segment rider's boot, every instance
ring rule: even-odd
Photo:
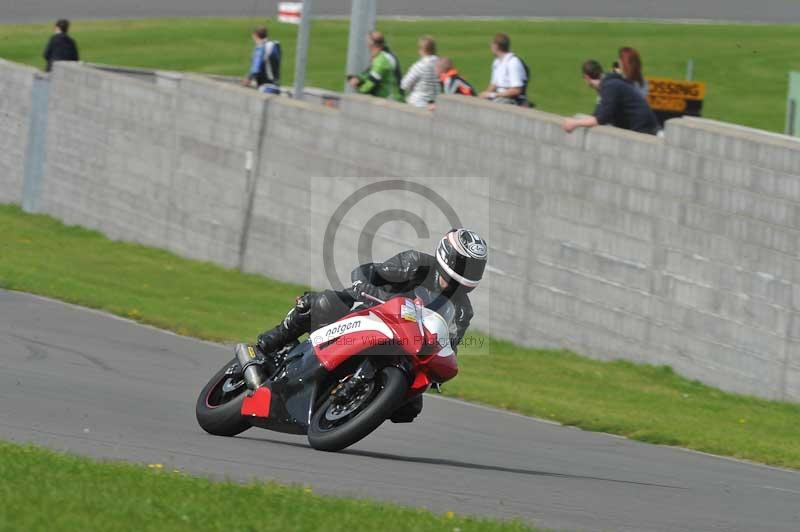
[[[311,324],[311,302],[308,294],[298,298],[295,306],[281,323],[272,329],[260,334],[257,341],[257,347],[265,356],[270,357],[279,351],[285,346],[291,342],[295,341],[304,333],[309,332]]]
[[[289,312],[284,320],[276,327],[259,335],[255,345],[240,344],[235,348],[235,353],[242,369],[244,379],[249,389],[256,390],[269,376],[274,374],[281,365],[289,347],[304,333],[310,330],[310,307],[307,296],[302,296],[297,299],[295,307]]]
[[[390,420],[394,423],[410,423],[421,413],[423,404],[423,397],[421,395],[415,397],[400,407],[391,415]]]

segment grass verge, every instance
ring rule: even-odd
[[[602,362],[561,351],[527,349],[489,338],[491,355],[471,356],[469,348],[460,352],[460,376],[445,386],[446,394],[592,430],[614,433],[647,442],[683,446],[707,452],[749,459],[773,465],[800,468],[800,404],[784,403],[727,393],[681,377],[668,368],[622,362]],[[181,258],[164,251],[128,243],[110,241],[98,233],[75,227],[67,227],[49,217],[26,215],[16,206],[0,206],[0,287],[36,293],[99,309],[185,334],[213,340],[253,339],[257,333],[279,321],[303,287],[279,283],[271,280]]]
[[[566,115],[592,111],[596,97],[583,83],[579,74],[580,62],[593,57],[609,67],[620,46],[633,46],[642,53],[646,75],[683,79],[688,59],[695,61],[695,79],[709,82],[704,114],[708,117],[774,131],[783,131],[789,70],[800,70],[800,56],[795,51],[799,25],[713,24],[686,24],[592,21],[468,20],[426,20],[405,21],[385,20],[378,23],[406,69],[416,58],[416,38],[427,33],[437,37],[440,54],[452,56],[464,75],[481,89],[488,83],[491,60],[487,44],[496,31],[510,33],[514,49],[528,62],[532,72],[531,94],[540,109]],[[182,70],[241,76],[247,71],[251,46],[250,29],[265,19],[159,19],[114,21],[78,21],[71,28],[86,61],[172,70]],[[313,25],[307,84],[341,91],[344,80],[348,23],[344,20],[316,20]],[[42,67],[41,53],[51,30],[51,24],[0,25],[0,57]],[[270,22],[271,35],[282,42],[284,51],[284,84],[293,79],[294,47],[297,26]]]
[[[158,463],[147,467],[120,463],[98,462],[28,446],[0,442],[0,531],[37,531],[70,530],[88,532],[172,532],[297,530],[350,531],[371,528],[387,531],[466,531],[505,532],[533,530],[521,523],[458,517],[449,512],[443,515],[387,504],[351,499],[317,496],[308,488],[259,483],[244,485],[190,476],[178,471],[166,471]],[[35,510],[31,511],[31,501],[35,501]]]

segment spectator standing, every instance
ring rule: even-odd
[[[647,102],[637,89],[620,74],[612,72],[604,76],[602,67],[596,60],[587,60],[582,67],[582,74],[587,85],[599,93],[599,100],[593,116],[582,118],[568,118],[564,121],[563,128],[568,134],[580,127],[592,127],[609,124],[616,127],[653,135],[658,133],[658,122]]]
[[[411,66],[399,84],[406,95],[406,102],[417,107],[426,107],[434,102],[440,91],[440,85],[436,70],[437,57],[435,40],[430,36],[424,36],[418,40],[418,52],[421,58]]]
[[[372,95],[378,97],[390,99],[401,102],[405,100],[400,84],[402,75],[398,60],[388,48],[384,36],[381,32],[373,31],[368,34],[367,43],[372,60],[369,68],[362,74],[348,76],[348,81],[351,86],[357,89],[359,93]]]
[[[441,85],[441,92],[445,94],[457,94],[475,97],[476,93],[472,85],[467,82],[464,78],[460,76],[458,70],[454,68],[453,60],[447,57],[442,57],[437,62],[436,69]]]
[[[526,64],[510,50],[511,42],[509,36],[503,33],[498,33],[494,37],[490,47],[495,57],[492,67],[491,83],[486,90],[480,93],[480,97],[500,103],[526,106],[530,106],[527,96],[527,88],[529,81],[529,70]]]
[[[44,51],[43,56],[46,62],[46,71],[51,72],[53,63],[57,61],[79,61],[79,54],[76,42],[68,35],[70,23],[67,19],[60,19],[55,23],[54,34],[49,41]]]
[[[268,30],[266,26],[255,27],[252,33],[252,38],[256,46],[252,53],[250,71],[247,77],[242,81],[245,86],[254,86],[261,92],[271,94],[280,94],[281,47],[279,42],[270,40],[268,36]]]
[[[642,63],[640,55],[634,48],[628,47],[624,47],[619,50],[618,56],[620,69],[625,79],[631,83],[644,98],[647,98],[648,92],[648,88],[647,83],[643,76],[642,69]]]

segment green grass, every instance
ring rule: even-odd
[[[678,376],[666,367],[591,360],[568,352],[527,349],[490,339],[490,349],[482,348],[483,356],[468,349],[461,350],[459,376],[444,387],[446,394],[592,430],[609,432],[648,442],[675,445],[782,466],[800,468],[800,405],[730,394]],[[238,341],[248,339],[280,320],[304,287],[282,284],[271,280],[181,258],[167,252],[128,243],[110,241],[94,231],[65,226],[49,217],[23,214],[17,206],[0,206],[0,287],[36,293],[111,312],[188,335],[214,340]]]
[[[511,34],[514,49],[527,61],[532,71],[531,92],[540,109],[566,115],[591,111],[596,97],[584,85],[578,73],[581,62],[592,57],[609,66],[621,45],[633,46],[641,51],[647,75],[683,78],[687,59],[695,60],[695,78],[709,83],[704,115],[709,117],[773,131],[783,131],[789,70],[800,70],[800,55],[795,52],[800,25],[681,24],[593,21],[469,21],[447,20],[385,21],[378,22],[405,68],[415,60],[416,38],[428,32],[437,38],[441,55],[451,55],[468,79],[482,89],[488,81],[491,59],[487,43],[497,30]],[[160,19],[156,20],[75,22],[72,29],[86,61],[123,65],[243,76],[252,44],[249,37],[250,28],[265,19]],[[341,91],[344,76],[348,23],[342,19],[314,21],[307,84]],[[41,67],[41,53],[50,31],[50,24],[0,25],[0,57]],[[271,32],[284,44],[284,83],[292,80],[296,26],[270,23]]]
[[[0,532],[21,531],[142,532],[265,531],[318,530],[327,532],[378,529],[385,531],[523,531],[532,530],[521,523],[458,517],[449,512],[439,516],[426,511],[360,500],[317,496],[308,488],[259,483],[244,485],[228,482],[217,482],[165,469],[156,463],[148,467],[108,462],[102,463],[27,446],[0,442]]]

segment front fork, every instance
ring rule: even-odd
[[[384,366],[394,366],[399,368],[406,376],[410,386],[414,379],[412,365],[403,357],[397,358],[384,365],[376,365],[373,357],[367,356],[361,363],[353,374],[349,378],[343,379],[340,383],[334,390],[332,394],[334,401],[345,401],[355,389],[359,388],[363,382],[367,382],[375,378],[375,376]]]

